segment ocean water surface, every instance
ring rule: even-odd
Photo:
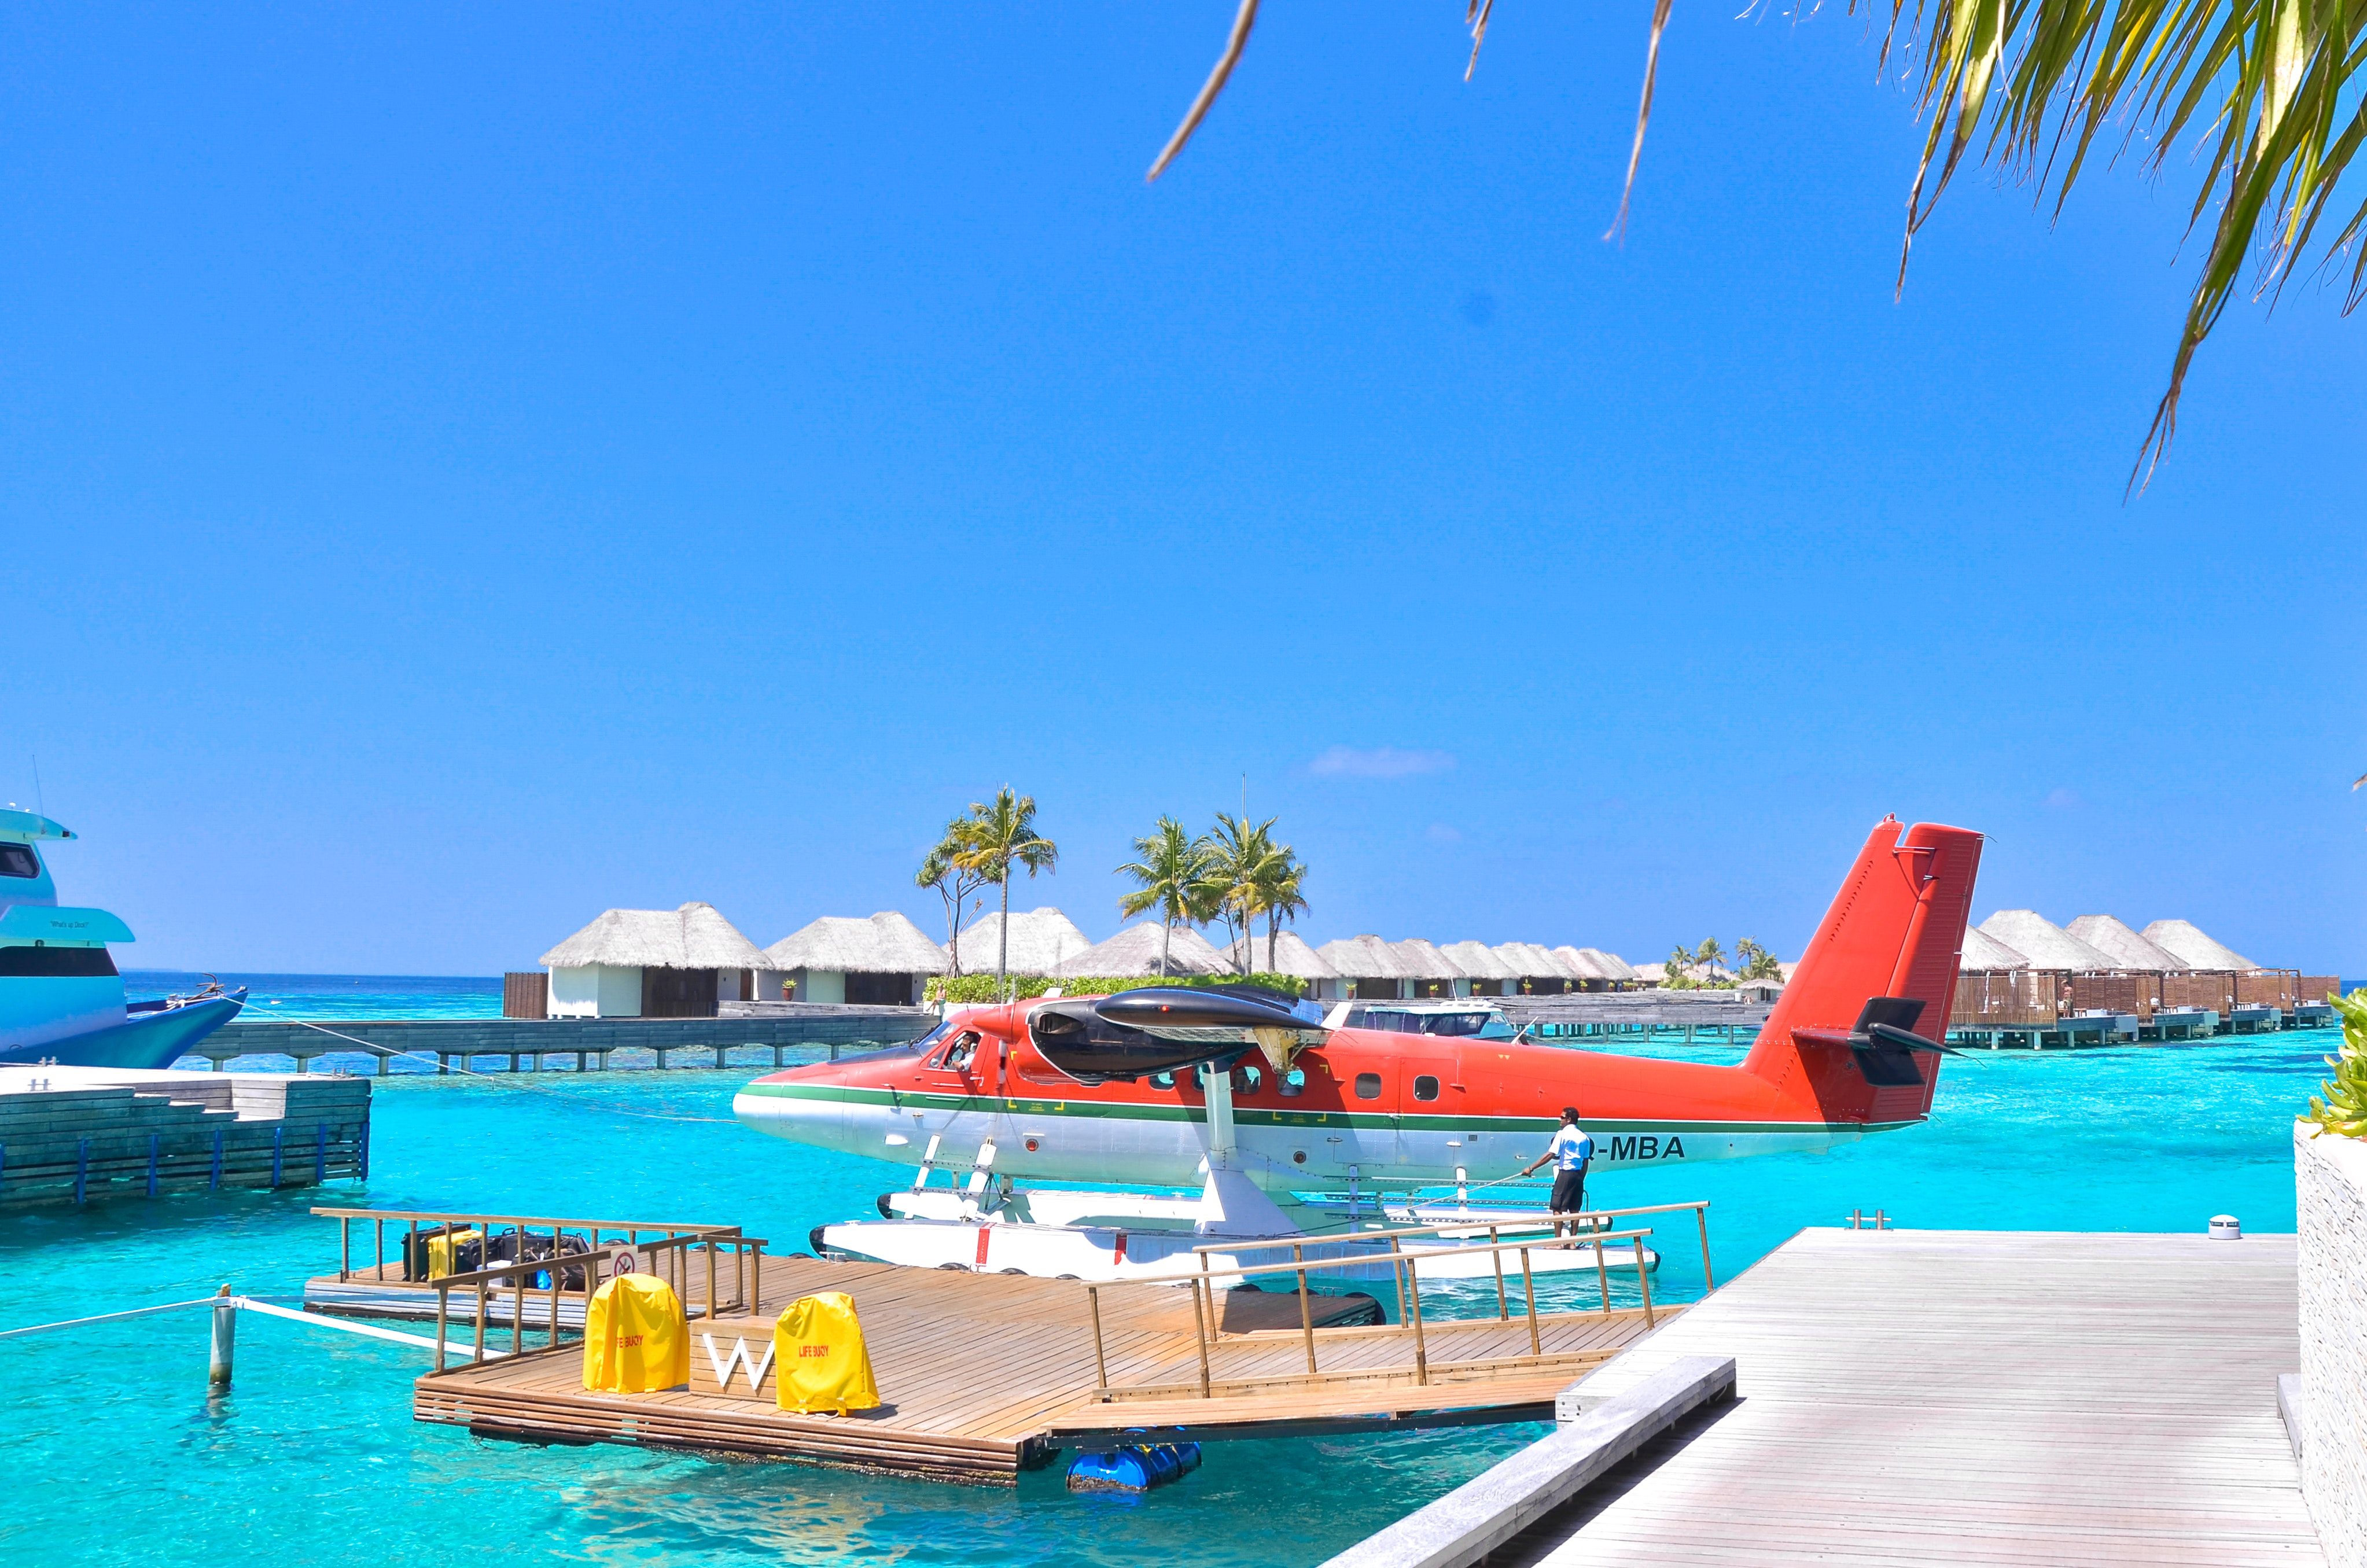
[[[193,1311],[0,1342],[0,1374],[10,1392],[0,1449],[15,1483],[0,1521],[0,1549],[43,1564],[294,1561],[450,1565],[485,1559],[649,1564],[1315,1563],[1529,1441],[1535,1427],[1212,1444],[1198,1473],[1140,1500],[1070,1495],[1054,1467],[1003,1491],[606,1448],[527,1448],[409,1420],[409,1391],[426,1353],[250,1315],[241,1323],[236,1388],[208,1396],[205,1314]],[[179,1197],[11,1214],[0,1227],[0,1270],[37,1285],[0,1309],[0,1328],[200,1296],[226,1282],[243,1294],[289,1296],[336,1263],[335,1224],[308,1215],[312,1202],[738,1222],[793,1250],[814,1224],[870,1211],[874,1195],[906,1179],[895,1167],[769,1141],[730,1121],[730,1097],[750,1071],[395,1077],[374,1085],[373,1171],[368,1187]],[[1727,1278],[1798,1229],[1879,1208],[1906,1226],[2201,1231],[2211,1214],[2232,1211],[2256,1231],[2293,1228],[2290,1119],[2320,1078],[2330,1030],[2178,1045],[1948,1059],[1931,1123],[1828,1152],[1598,1176],[1590,1197],[1610,1205],[1708,1198],[1716,1267]],[[1668,1237],[1658,1296],[1698,1295],[1701,1269],[1688,1225]],[[1670,1046],[1650,1051],[1733,1061],[1738,1052]]]
[[[318,1020],[461,1017],[500,1017],[502,1009],[501,977],[447,977],[240,973],[126,970],[123,973],[128,996],[135,1000],[194,992],[209,979],[218,979],[225,988],[247,987],[250,992],[245,1017],[259,1019],[291,1016]]]

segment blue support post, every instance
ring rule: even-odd
[[[213,1137],[209,1190],[216,1190],[221,1187],[223,1168],[224,1137],[223,1130],[216,1128]]]
[[[275,1189],[281,1184],[282,1175],[284,1123],[273,1126],[273,1147],[270,1186]]]
[[[315,1172],[313,1185],[317,1186],[325,1184],[325,1170],[328,1133],[326,1122],[317,1122],[316,1127]]]
[[[151,1132],[146,1177],[146,1196],[152,1199],[157,1196],[159,1188],[159,1165],[161,1139],[159,1134]]]
[[[79,1206],[85,1202],[85,1189],[90,1142],[87,1137],[78,1139],[77,1163],[74,1182],[74,1202]]]
[[[370,1144],[370,1123],[366,1119],[361,1127],[359,1138],[358,1162],[359,1165],[358,1179],[366,1184],[368,1176]]]

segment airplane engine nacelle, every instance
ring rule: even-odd
[[[1030,1012],[1028,1025],[1032,1044],[1056,1070],[1086,1085],[1231,1062],[1254,1046],[1286,1058],[1294,1051],[1329,1037],[1310,1006],[1256,986],[1206,988],[1153,987],[1093,999],[1079,998],[1047,1003]]]

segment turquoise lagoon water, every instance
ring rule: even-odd
[[[318,1020],[501,1017],[503,983],[499,977],[441,977],[315,974],[221,973],[210,977],[188,971],[125,971],[126,992],[132,999],[193,992],[209,978],[219,979],[226,988],[247,987],[250,994],[245,1017],[253,1020],[291,1016]]]
[[[407,1397],[424,1352],[252,1316],[241,1323],[237,1387],[222,1399],[206,1394],[204,1315],[187,1312],[0,1342],[0,1376],[10,1392],[0,1449],[15,1485],[0,1518],[0,1549],[47,1564],[274,1560],[452,1565],[498,1553],[538,1562],[719,1565],[839,1562],[1288,1564],[1318,1562],[1534,1437],[1535,1427],[1212,1445],[1200,1472],[1140,1500],[1070,1496],[1051,1469],[1000,1491],[603,1448],[527,1448],[409,1421]],[[313,1200],[736,1221],[792,1249],[815,1223],[865,1212],[900,1173],[868,1160],[794,1148],[729,1123],[729,1098],[749,1073],[681,1072],[383,1081],[375,1086],[374,1171],[367,1190],[182,1197],[10,1216],[0,1237],[0,1271],[28,1287],[0,1312],[5,1326],[205,1295],[225,1280],[245,1294],[289,1295],[335,1262],[335,1227],[305,1212]],[[2257,1231],[2293,1228],[2290,1118],[2316,1083],[2334,1036],[2319,1031],[2173,1046],[1950,1059],[1931,1124],[1826,1153],[1599,1176],[1592,1197],[1617,1205],[1707,1197],[1720,1275],[1730,1275],[1801,1227],[1881,1207],[1910,1227],[2201,1230],[2210,1214],[2233,1211]],[[1678,1300],[1699,1292],[1699,1266],[1683,1234],[1670,1234],[1658,1292]]]

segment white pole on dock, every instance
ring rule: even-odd
[[[231,1287],[226,1283],[221,1286],[212,1312],[210,1362],[210,1388],[218,1391],[227,1389],[232,1381],[237,1305],[231,1298]]]

